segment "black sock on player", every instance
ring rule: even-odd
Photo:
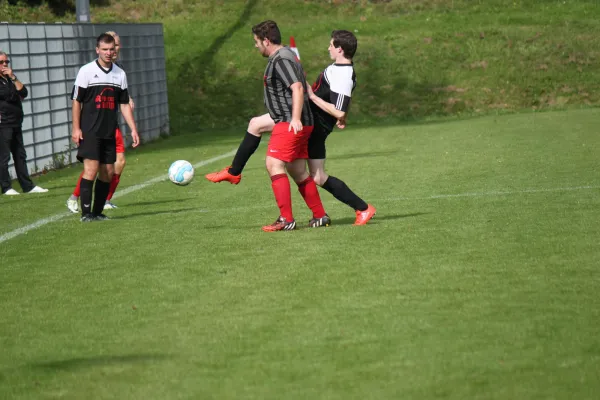
[[[80,202],[81,206],[82,216],[84,216],[91,213],[92,203],[92,193],[93,189],[94,181],[83,178],[82,177],[80,185]]]
[[[335,198],[351,207],[355,210],[361,211],[365,211],[368,207],[367,203],[365,202],[353,192],[344,182],[333,176],[329,176],[323,185],[322,188],[326,190],[334,196]]]
[[[106,182],[99,180],[101,179],[96,179],[94,194],[93,214],[98,215],[102,214],[110,188],[110,182]]]
[[[247,131],[235,155],[231,166],[229,169],[229,173],[236,176],[241,174],[246,164],[249,159],[259,146],[261,140],[261,136],[255,136],[248,132]]]

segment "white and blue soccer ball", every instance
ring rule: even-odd
[[[194,169],[192,165],[188,161],[184,160],[178,160],[173,162],[169,168],[168,173],[170,181],[178,185],[183,186],[189,184],[192,180],[194,176]]]

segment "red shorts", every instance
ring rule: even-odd
[[[117,126],[115,134],[116,142],[116,153],[125,153],[125,146],[122,133],[120,129]]]
[[[313,126],[304,126],[302,130],[296,133],[292,130],[288,131],[290,124],[286,121],[275,124],[268,144],[267,155],[285,162],[291,162],[297,159],[308,159],[308,141],[313,130]]]

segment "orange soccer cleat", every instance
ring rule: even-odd
[[[373,206],[369,204],[367,209],[363,211],[356,210],[356,219],[354,224],[353,225],[355,226],[364,225],[376,214],[376,210]]]
[[[217,183],[225,181],[231,182],[230,183],[236,185],[241,181],[242,175],[233,175],[228,172],[230,167],[226,167],[220,171],[214,173],[210,173],[204,176],[206,179],[212,182]]]
[[[273,224],[265,226],[262,227],[262,230],[266,232],[272,232],[286,230],[294,230],[296,226],[296,224],[295,220],[289,221],[291,222],[286,221],[286,219],[280,216]]]

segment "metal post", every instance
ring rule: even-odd
[[[81,22],[88,23],[90,22],[90,9],[89,0],[76,0],[76,12],[77,22]]]

